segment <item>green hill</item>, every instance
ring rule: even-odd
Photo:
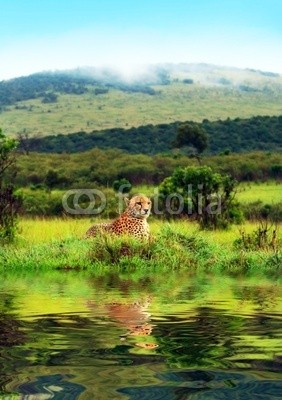
[[[42,136],[58,134],[67,134],[80,131],[89,132],[115,128],[132,128],[150,124],[155,125],[189,120],[200,122],[205,119],[212,121],[230,118],[248,118],[259,115],[282,115],[282,79],[280,75],[269,72],[220,67],[202,64],[180,64],[178,65],[161,65],[148,68],[134,78],[128,79],[108,70],[86,69],[53,73],[42,73],[0,82],[0,125],[6,134],[13,135],[24,133],[30,136]]]

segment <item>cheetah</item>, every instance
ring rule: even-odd
[[[121,235],[125,234],[136,237],[136,238],[148,240],[150,236],[149,227],[147,220],[150,214],[151,208],[151,202],[149,198],[145,196],[140,194],[133,197],[129,200],[130,199],[125,198],[125,202],[127,206],[124,212],[116,219],[113,222],[107,223],[96,224],[89,228],[86,233],[86,238],[96,236],[100,233],[112,233],[116,235]]]

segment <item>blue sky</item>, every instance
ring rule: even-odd
[[[45,70],[67,69],[82,66],[114,66],[129,74],[134,69],[146,64],[169,62],[202,62],[246,68],[253,68],[282,73],[282,0],[276,0],[53,0],[0,0],[0,80]]]

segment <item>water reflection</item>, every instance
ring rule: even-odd
[[[120,336],[120,340],[125,341],[131,336],[141,339],[151,335],[153,330],[153,326],[150,322],[151,314],[147,311],[152,301],[152,295],[145,298],[141,298],[133,302],[113,302],[107,303],[102,306],[93,301],[89,301],[88,304],[94,315],[103,312],[106,318],[115,323],[117,327],[121,327],[124,331]],[[159,346],[154,342],[138,340],[135,344],[137,346],[148,349],[154,349]]]
[[[194,399],[201,400],[212,399],[216,400],[221,399],[225,400],[236,399],[249,400],[254,399],[262,399],[266,400],[273,399],[278,399],[281,395],[282,386],[280,382],[263,379],[258,380],[254,375],[228,372],[206,371],[195,370],[196,371],[175,371],[157,375],[160,381],[164,381],[164,385],[157,386],[133,387],[124,388],[118,391],[126,395],[133,400],[137,399],[148,400],[154,399],[171,400]]]
[[[278,392],[282,350],[281,335],[281,288],[277,283],[234,280],[209,276],[191,279],[187,275],[178,273],[164,274],[151,273],[145,276],[138,272],[83,275],[79,273],[56,274],[20,277],[6,276],[0,284],[0,399],[17,398],[87,399],[98,398],[167,399],[202,398],[254,398],[260,390],[264,399],[274,399]],[[243,397],[244,390],[250,397]]]
[[[69,375],[65,375],[57,374],[55,375],[41,376],[37,377],[35,381],[31,382],[27,382],[23,384],[19,385],[19,390],[23,396],[24,400],[27,399],[33,400],[38,399],[53,399],[57,400],[66,399],[77,399],[85,390],[84,386],[74,383],[70,381],[75,376]],[[35,394],[29,394],[31,393],[37,393]]]

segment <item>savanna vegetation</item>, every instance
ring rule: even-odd
[[[30,271],[56,269],[83,269],[107,271],[113,268],[118,271],[128,269],[132,271],[139,270],[146,275],[146,271],[185,270],[191,275],[199,273],[228,274],[234,276],[244,275],[248,276],[257,275],[266,276],[277,279],[281,276],[281,253],[278,248],[281,244],[281,235],[273,242],[273,227],[269,227],[266,241],[259,243],[253,240],[254,246],[245,245],[242,241],[242,235],[237,227],[228,231],[208,232],[199,231],[195,223],[179,222],[175,223],[151,222],[153,240],[146,244],[142,243],[133,238],[116,238],[104,236],[88,240],[82,240],[83,235],[89,224],[86,220],[67,219],[43,220],[22,220],[20,226],[21,230],[17,240],[13,245],[0,248],[0,269],[22,269]],[[254,224],[245,224],[244,228],[250,237],[256,237],[260,228]]]
[[[15,162],[15,157],[13,153],[15,149],[17,144],[15,140],[7,137],[0,131],[0,242],[11,241],[14,239],[16,232],[17,212],[19,208],[19,199],[15,194],[13,184],[7,180],[6,172],[12,167]]]
[[[160,69],[142,85],[108,81],[108,72],[94,82],[76,70],[75,79],[65,79],[64,74],[42,74],[0,84],[0,125],[4,120],[5,136],[0,130],[0,346],[0,397],[17,398],[25,394],[44,398],[71,393],[75,397],[91,398],[133,396],[151,398],[160,395],[190,397],[197,389],[216,397],[220,388],[227,396],[257,394],[275,397],[278,392],[280,287],[282,272],[282,164],[280,75],[258,71],[246,71],[249,80],[236,82],[227,74],[220,75],[202,64],[208,84],[212,81],[216,89],[197,82],[197,76],[187,76],[184,65],[175,77]],[[145,193],[152,198],[152,214],[149,218],[151,237],[147,242],[133,237],[103,234],[85,240],[85,233],[92,224],[119,216],[125,194]],[[278,117],[258,117],[243,119],[254,115],[254,110]],[[61,133],[57,136],[32,139],[34,134]],[[69,132],[80,132],[69,136],[61,135]],[[140,126],[125,130],[126,126]],[[231,116],[239,118],[220,120]]]
[[[132,154],[141,153],[151,155],[161,153],[169,153],[174,149],[185,146],[189,148],[194,145],[199,146],[200,151],[212,154],[223,152],[227,153],[234,152],[245,152],[257,150],[272,151],[280,151],[282,147],[282,116],[258,116],[247,119],[240,118],[212,121],[205,119],[199,124],[191,121],[154,125],[146,125],[127,129],[115,128],[87,133],[83,131],[66,135],[61,134],[42,137],[29,138],[20,133],[20,149],[25,152],[72,153],[89,150],[95,147],[103,149],[117,148]],[[183,127],[191,126],[198,131],[196,138],[191,138],[190,143],[183,138]]]
[[[214,389],[215,397],[219,388],[234,394],[234,387],[249,394],[248,381],[254,393],[277,396],[279,392],[277,377],[279,366],[279,292],[282,274],[282,179],[281,116],[196,123],[192,122],[149,125],[127,130],[120,129],[31,140],[29,129],[13,127],[20,146],[10,134],[6,137],[0,130],[0,308],[2,353],[0,392],[7,398],[21,396],[14,389],[44,397],[66,391],[77,396],[100,396],[101,390],[111,398],[119,395],[117,385],[125,393],[131,381],[133,390],[128,392],[131,397],[136,391],[151,399],[158,393],[189,396],[194,390],[194,382],[201,391]],[[151,100],[161,95],[160,87],[150,86],[154,93],[121,89],[103,85],[92,86],[82,80],[65,87],[55,79],[51,87],[45,88],[33,98],[15,103],[13,97],[21,92],[11,93],[11,105],[3,105],[2,117],[17,112],[17,120],[25,124],[24,116],[37,112],[33,105],[26,109],[29,100],[50,109],[49,117],[65,96],[100,99],[118,92],[120,96],[147,96]],[[144,241],[132,237],[103,234],[87,239],[84,234],[92,224],[117,217],[121,211],[123,196],[144,193],[152,198],[152,213],[148,220],[151,231],[150,241]],[[249,83],[237,90],[260,103],[260,96],[271,96]],[[183,82],[165,83],[166,75],[162,74],[162,89],[176,85],[196,88],[195,80],[183,76]],[[230,81],[224,77],[219,84],[233,91]],[[40,87],[36,83],[27,90],[27,96]],[[92,137],[100,137],[100,145],[93,145]],[[266,79],[280,78],[269,73]],[[146,391],[139,392],[140,381]],[[48,118],[44,126],[50,128]]]
[[[157,185],[161,183],[163,179],[171,175],[176,167],[196,166],[200,164],[196,158],[181,154],[155,155],[151,156],[143,154],[133,155],[117,150],[102,150],[96,148],[86,152],[71,154],[45,154],[39,153],[17,154],[17,174],[14,181],[18,187],[29,187],[33,189],[37,189],[47,186],[50,178],[50,171],[56,172],[53,176],[52,189],[79,188],[98,186],[112,187],[113,182],[118,179],[125,178],[131,182],[134,186],[142,184]],[[282,178],[282,157],[280,152],[254,152],[245,154],[225,153],[215,156],[202,156],[201,164],[208,166],[217,172],[229,174],[240,182],[275,180],[279,182]]]
[[[0,250],[0,266],[7,268],[44,269],[53,268],[57,269],[108,268],[114,265],[118,268],[156,269],[161,268],[188,269],[192,274],[196,271],[220,273],[225,273],[233,275],[244,274],[250,275],[259,273],[274,278],[281,274],[281,234],[279,230],[280,213],[271,215],[271,210],[275,205],[279,211],[281,204],[268,206],[268,213],[260,216],[251,215],[257,222],[243,223],[242,208],[238,201],[233,201],[237,184],[233,178],[207,166],[199,166],[198,161],[194,159],[194,165],[186,167],[190,159],[186,157],[184,166],[173,169],[173,173],[164,178],[153,200],[153,214],[161,215],[160,222],[151,217],[153,236],[149,243],[143,243],[133,238],[124,237],[118,238],[103,236],[88,240],[83,239],[83,235],[92,222],[89,218],[71,218],[66,214],[62,203],[63,187],[67,182],[54,170],[48,170],[43,182],[19,190],[17,194],[23,201],[22,212],[33,216],[62,215],[60,219],[50,220],[21,218],[17,236],[10,237],[11,244],[2,246]],[[169,224],[164,221],[167,204],[162,208],[159,195],[165,195],[168,190],[187,198],[186,188],[189,181],[198,191],[190,193],[192,207],[199,208],[198,199],[202,199],[204,210],[210,206],[207,202],[216,191],[222,196],[224,212],[217,217],[203,213],[187,212],[188,203],[184,205],[182,214],[176,213],[177,223],[172,220]],[[112,181],[112,187],[106,188],[100,184],[100,188],[106,196],[107,202],[103,217],[111,218],[117,215],[118,184],[125,185],[129,192],[132,188],[130,181],[124,178]],[[248,211],[250,206],[247,200],[248,188],[246,182],[242,190],[243,202]],[[10,181],[6,173],[16,173],[12,162],[5,171],[5,181]],[[42,157],[38,154],[20,156],[18,161],[31,160],[33,156]],[[88,206],[89,198],[81,196],[81,209]],[[278,187],[277,198],[280,194],[280,184],[273,183],[269,188],[274,192]],[[135,187],[150,194],[154,186]],[[14,145],[9,147],[6,154],[14,154]],[[214,228],[229,228],[229,230],[215,232]],[[230,227],[230,222],[236,222],[237,226]],[[2,149],[6,148],[6,142],[2,141]],[[202,228],[213,228],[210,233]],[[152,157],[139,155],[151,161]],[[262,203],[265,211],[267,207],[262,198]],[[223,154],[219,159],[231,157]],[[78,157],[75,153],[66,157]],[[32,165],[30,171],[34,170],[36,165]],[[263,183],[265,189],[270,183]],[[101,156],[104,152],[97,150]],[[99,206],[98,202],[92,206]],[[61,189],[55,189],[59,185]]]
[[[194,167],[177,168],[170,177],[164,179],[159,188],[160,192],[159,198],[166,204],[163,205],[164,213],[186,215],[194,217],[202,229],[210,228],[208,229],[227,228],[232,221],[238,223],[242,221],[242,216],[239,204],[235,199],[235,191],[238,183],[235,179],[228,175],[223,175],[214,171],[209,167]],[[170,205],[167,204],[170,197],[171,198]]]
[[[87,152],[71,154],[17,153],[17,166],[6,172],[8,179],[12,180],[17,188],[17,193],[22,199],[21,213],[24,215],[57,216],[66,214],[61,200],[68,189],[93,189],[103,191],[107,199],[107,204],[101,215],[105,218],[117,216],[116,193],[120,185],[125,185],[125,191],[144,192],[151,196],[164,186],[167,178],[172,176],[177,168],[191,168],[199,167],[199,158],[182,154],[160,155],[151,156],[143,154],[133,155],[114,149],[108,150],[94,149]],[[216,156],[201,156],[201,165],[211,169],[215,173],[228,176],[241,183],[236,189],[236,200],[245,193],[242,204],[233,208],[232,214],[234,218],[240,220],[239,216],[244,214],[247,219],[270,218],[275,221],[281,221],[281,196],[282,162],[281,153],[259,152],[240,154],[226,152]],[[79,200],[85,208],[90,200],[83,195]],[[266,182],[253,185],[248,189],[248,182]],[[172,192],[177,192],[177,188],[173,186]],[[95,199],[99,205],[99,198]],[[246,196],[250,197],[246,202]],[[252,193],[257,193],[253,197]]]
[[[30,137],[84,132],[99,132],[108,129],[139,127],[149,125],[170,124],[177,121],[194,121],[200,123],[205,119],[212,121],[240,118],[245,119],[258,115],[280,116],[282,100],[281,93],[282,79],[280,75],[250,70],[237,70],[207,65],[182,65],[169,65],[153,67],[135,78],[122,77],[115,72],[104,70],[89,70],[85,69],[55,73],[37,74],[8,81],[0,82],[0,125],[6,134],[15,136],[21,133],[27,133]]]
[[[155,94],[153,89],[146,85],[128,84],[123,83],[108,72],[101,76],[92,77],[85,75],[80,76],[79,72],[75,73],[67,72],[57,72],[55,73],[37,73],[29,76],[12,79],[8,81],[4,81],[0,82],[0,105],[4,106],[16,104],[18,102],[33,99],[41,99],[43,103],[56,103],[57,97],[53,97],[54,93],[81,95],[85,93],[94,93],[94,95],[99,95],[108,93],[108,88],[113,87],[122,91],[129,92],[143,92],[151,95]],[[167,83],[159,70],[158,78],[154,83],[164,84]]]
[[[204,69],[211,74],[204,83],[193,75],[159,69],[141,83],[136,81],[129,84],[105,72],[95,79],[82,73],[40,74],[0,83],[1,121],[8,136],[17,138],[20,146],[15,150],[16,142],[2,135],[1,149],[12,161],[1,176],[1,237],[0,264],[7,267],[42,268],[107,268],[114,265],[118,268],[187,268],[191,271],[214,271],[238,274],[262,273],[274,277],[280,273],[281,257],[281,234],[278,226],[282,222],[281,181],[282,177],[281,106],[280,76],[264,75],[256,71],[247,71],[248,80],[242,81]],[[118,238],[102,237],[87,241],[82,239],[84,233],[94,220],[113,218],[118,215],[117,202],[121,185],[124,193],[142,192],[153,197],[153,210],[151,218],[153,237],[148,244],[137,243],[133,238]],[[100,208],[99,190],[106,196],[106,205],[100,214],[91,216],[71,215],[66,210],[66,203],[70,210],[74,198],[74,191],[63,204],[62,200],[67,190],[96,189],[93,205],[86,194],[79,196],[80,211],[90,206]],[[212,207],[216,192],[221,197],[221,214],[206,212]],[[167,212],[166,197],[170,197],[170,211],[178,209],[180,196],[183,200],[181,212]],[[194,187],[189,193],[189,184]],[[199,213],[200,204],[204,211]]]

